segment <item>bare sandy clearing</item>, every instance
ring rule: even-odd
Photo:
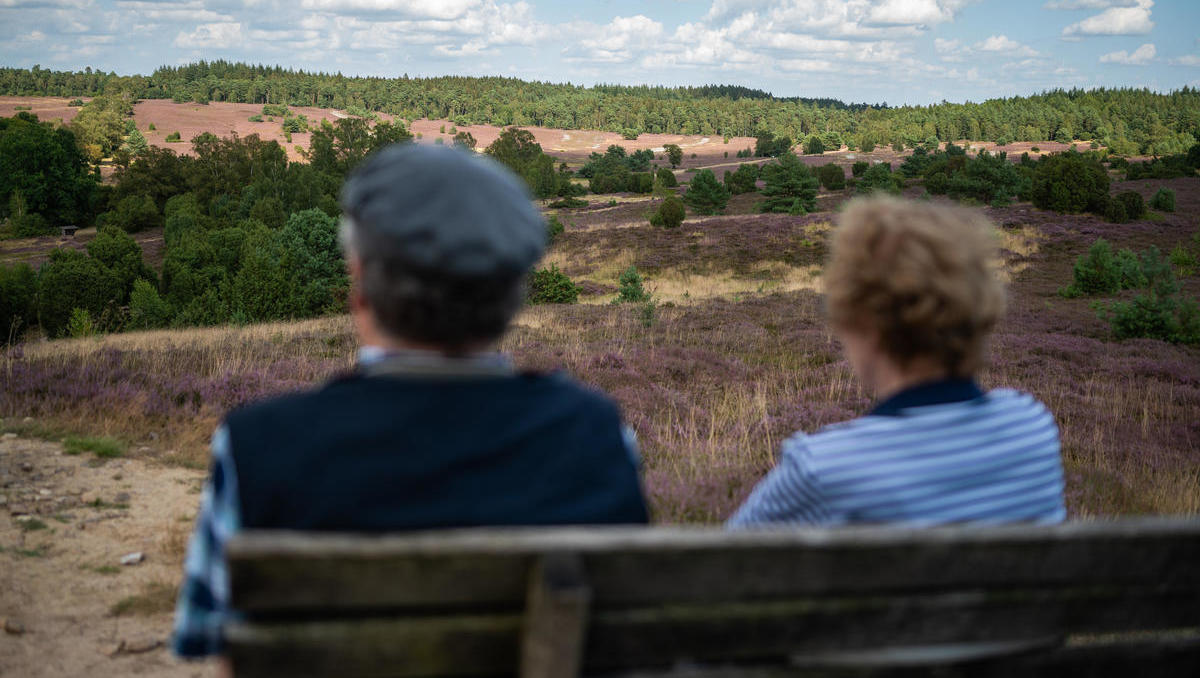
[[[90,455],[66,456],[59,444],[6,435],[0,442],[0,577],[0,616],[24,627],[23,634],[0,634],[0,674],[33,678],[41,676],[87,676],[94,678],[140,675],[202,677],[216,675],[213,663],[185,664],[173,658],[165,647],[171,628],[173,598],[180,576],[183,551],[199,501],[203,472],[157,466],[133,458],[101,462]],[[122,567],[121,557],[132,552],[144,553],[144,562]]]

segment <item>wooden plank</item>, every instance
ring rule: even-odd
[[[587,585],[581,559],[575,555],[556,554],[539,559],[530,576],[528,599],[524,620],[520,669],[521,678],[573,678],[579,675],[582,664],[591,593]]]
[[[540,555],[579,552],[588,573],[595,608],[610,609],[667,602],[678,603],[786,598],[807,595],[933,590],[1010,585],[1200,583],[1200,519],[1158,518],[1039,527],[945,528],[922,530],[867,528],[839,530],[774,530],[732,533],[717,529],[627,528],[472,530],[375,537],[284,533],[250,533],[236,537],[229,547],[233,605],[255,613],[365,608],[518,610],[524,605],[528,570]]]
[[[1200,591],[1134,591],[1079,589],[1011,591],[1001,596],[978,593],[836,599],[822,598],[764,603],[690,605],[592,614],[583,662],[588,674],[648,667],[669,668],[683,662],[781,663],[792,654],[921,645],[1029,640],[1071,632],[1094,632],[1200,624]],[[228,636],[236,668],[257,669],[246,675],[325,675],[336,672],[338,676],[512,675],[518,668],[520,615],[431,617],[234,626]]]

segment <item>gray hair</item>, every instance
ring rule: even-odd
[[[494,341],[503,335],[526,296],[526,275],[462,276],[413,268],[388,238],[359,227],[352,218],[343,215],[339,230],[339,241],[346,257],[360,264],[362,293],[381,330],[394,338],[412,340],[441,347],[448,352],[457,352],[475,344]]]

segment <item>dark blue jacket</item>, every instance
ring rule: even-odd
[[[487,376],[449,379],[425,376],[368,376],[357,374],[334,381],[315,391],[281,397],[239,409],[227,417],[244,527],[307,530],[378,531],[494,525],[550,525],[648,522],[635,461],[625,442],[618,410],[610,400],[560,375]]]

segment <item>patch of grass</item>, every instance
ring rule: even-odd
[[[98,498],[91,502],[84,505],[88,507],[98,509],[118,509],[122,510],[130,508],[127,503],[110,503]]]
[[[72,519],[72,517],[68,515],[59,513],[51,517],[58,522],[65,524],[69,523]]]
[[[177,595],[177,586],[161,582],[150,582],[141,593],[123,598],[110,608],[110,614],[114,616],[137,615],[150,615],[170,612],[174,607]]]
[[[36,518],[26,521],[18,522],[18,525],[22,531],[29,532],[43,530],[47,529],[48,527],[46,523]]]
[[[32,549],[12,548],[11,551],[15,556],[29,558],[33,558],[44,557],[46,554],[46,547],[43,546]],[[4,551],[1,547],[0,551]]]
[[[121,568],[117,566],[109,565],[93,566],[85,565],[80,569],[103,575],[115,575],[120,574]]]
[[[105,459],[117,458],[123,455],[125,451],[125,447],[123,443],[111,437],[85,436],[69,436],[63,440],[65,453],[75,455],[85,452],[93,452],[98,458]]]

